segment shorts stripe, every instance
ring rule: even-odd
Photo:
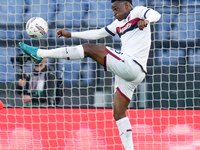
[[[123,93],[121,91],[119,88],[120,87],[115,88],[117,89],[117,92],[118,90],[120,94],[130,103],[130,99]]]
[[[139,65],[142,71],[146,74],[147,74],[147,73],[142,66],[142,65],[135,60],[133,60],[135,63]]]
[[[104,59],[104,71],[107,71],[107,56],[105,56]]]
[[[121,60],[121,58],[116,55],[106,48],[105,50],[112,56],[118,60]]]

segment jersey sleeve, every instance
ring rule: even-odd
[[[114,36],[116,33],[116,28],[117,20],[116,20],[109,25],[105,27],[105,29],[110,35]]]
[[[142,6],[136,6],[134,9],[133,13],[136,14],[137,17],[144,20],[145,18],[146,20],[146,15],[149,10],[150,12],[150,8],[149,8]]]
[[[102,38],[109,36],[109,35],[105,30],[105,28],[100,28],[102,29],[91,30],[79,32],[72,32],[71,35],[72,38],[77,38],[90,40],[94,40]]]
[[[156,11],[150,8],[149,8],[142,6],[136,6],[134,9],[134,13],[136,13],[138,18],[145,20],[149,20],[149,22],[155,22],[159,20],[161,15]]]

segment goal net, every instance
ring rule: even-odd
[[[63,28],[70,32],[75,31],[82,31],[101,28],[111,23],[114,19],[110,0],[7,0],[0,0],[0,98],[4,104],[4,108],[0,112],[0,150],[16,150],[25,149],[44,150],[49,149],[54,150],[121,150],[123,147],[119,136],[119,132],[113,117],[112,111],[114,92],[114,75],[108,72],[104,72],[104,68],[91,59],[87,58],[71,61],[63,59],[48,59],[46,65],[50,67],[52,71],[46,71],[50,74],[53,74],[54,80],[47,78],[46,82],[53,82],[56,86],[52,88],[46,86],[46,91],[53,90],[53,95],[47,97],[48,101],[24,103],[20,91],[25,95],[32,92],[24,88],[18,89],[19,79],[33,75],[33,70],[35,66],[31,63],[30,58],[23,54],[18,45],[20,41],[33,46],[38,46],[49,49],[82,44],[87,42],[97,44],[103,44],[114,48],[120,50],[121,43],[117,36],[94,40],[68,39],[62,38],[56,39],[56,32]],[[135,150],[148,150],[153,149],[158,150],[165,149],[175,150],[179,149],[188,150],[195,150],[200,149],[200,91],[200,41],[200,0],[133,0],[133,6],[145,6],[156,10],[161,14],[161,18],[158,22],[151,25],[152,35],[152,40],[147,69],[148,73],[145,80],[138,86],[134,93],[128,109],[127,114],[130,119],[133,131],[134,146]],[[25,30],[25,24],[32,17],[37,17],[41,17],[47,21],[49,28],[47,35],[40,39],[34,39],[28,36]]]

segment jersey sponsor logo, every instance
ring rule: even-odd
[[[122,33],[131,27],[132,24],[131,23],[127,23],[126,26],[125,26],[121,28],[119,28],[119,33]]]
[[[119,36],[120,38],[121,36],[121,35],[125,34],[127,32],[135,29],[139,27],[138,26],[137,24],[139,20],[142,20],[140,18],[136,18],[134,19],[133,19],[128,22],[123,26],[122,27],[118,27],[117,26],[116,31]]]

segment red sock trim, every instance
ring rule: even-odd
[[[132,132],[132,129],[128,129],[125,131],[129,132]]]

